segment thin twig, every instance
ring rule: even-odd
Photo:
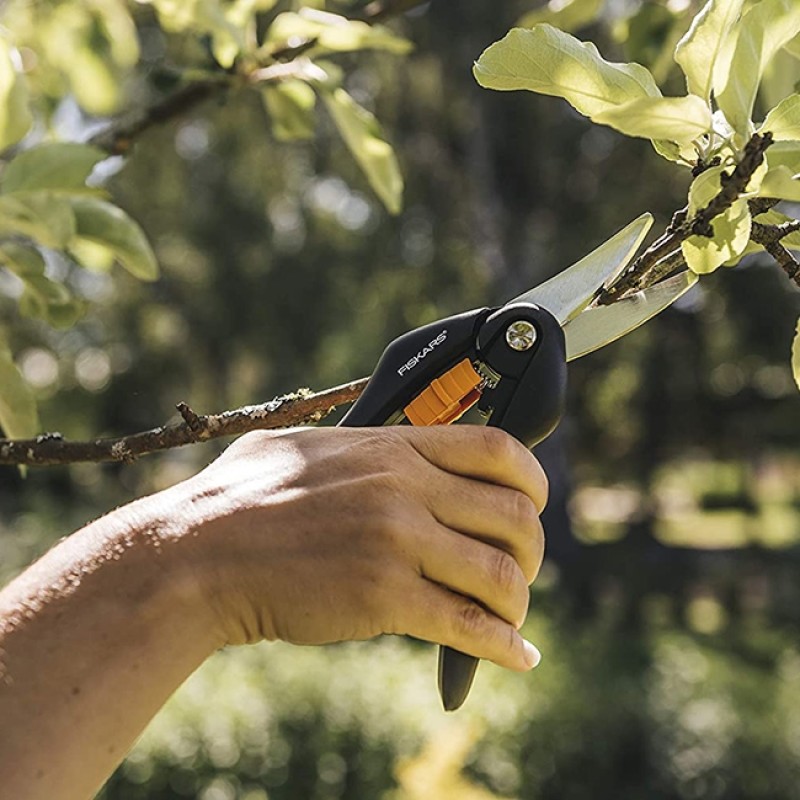
[[[188,84],[167,97],[150,106],[115,120],[109,126],[90,138],[89,143],[113,155],[126,155],[130,150],[137,136],[148,129],[176,118],[208,99],[227,90],[231,85],[227,81],[199,81]]]
[[[707,205],[690,217],[687,208],[677,212],[667,230],[637,258],[621,278],[598,297],[598,304],[607,305],[631,295],[655,283],[653,271],[660,262],[680,247],[682,241],[693,235],[709,237],[713,236],[712,220],[727,210],[745,190],[756,170],[763,162],[765,150],[772,144],[772,136],[768,132],[761,135],[755,133],[745,147],[741,160],[731,174],[722,173],[720,190]]]
[[[781,243],[781,239],[800,229],[800,222],[793,221],[779,225],[769,225],[753,222],[751,232],[751,239],[756,243],[761,244],[794,283],[800,288],[800,263],[785,246]]]
[[[337,406],[352,402],[358,398],[366,385],[367,378],[316,393],[306,390],[280,397],[263,404],[249,406],[212,415],[198,415],[185,403],[178,403],[178,409],[183,418],[181,422],[121,437],[88,441],[70,441],[55,433],[44,434],[32,440],[14,440],[0,439],[0,465],[21,465],[38,466],[88,462],[131,462],[141,455],[227,436],[238,435],[252,430],[284,428],[318,422],[330,414]]]

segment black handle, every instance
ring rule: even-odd
[[[487,425],[505,430],[530,448],[544,439],[557,425],[563,411],[566,388],[566,361],[564,335],[558,321],[546,310],[530,304],[522,303],[503,307],[490,315],[488,309],[479,309],[434,323],[401,336],[386,348],[364,392],[339,424],[353,427],[392,424],[406,405],[433,380],[465,356],[481,361],[498,377],[497,385],[483,392],[478,407],[490,417]],[[439,651],[438,685],[444,708],[448,711],[459,708],[468,695],[479,659],[444,646]],[[527,335],[509,336],[510,327],[519,323],[528,324]]]
[[[498,387],[486,401],[495,405],[487,425],[503,429],[532,449],[555,429],[562,415],[566,391],[566,361],[564,333],[552,314],[538,307],[520,304],[503,308],[487,319],[479,335],[479,349],[486,362],[502,375]],[[444,709],[449,712],[458,709],[466,699],[475,676],[479,659],[443,645],[439,650],[438,671],[438,686]],[[517,323],[526,323],[534,328],[534,341],[527,350],[516,350],[510,345],[506,333]]]

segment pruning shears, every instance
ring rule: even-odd
[[[530,448],[542,441],[556,428],[563,412],[566,389],[566,363],[608,344],[643,324],[683,295],[698,279],[692,272],[682,272],[628,298],[603,307],[594,302],[601,290],[615,281],[637,250],[653,221],[647,213],[639,217],[577,263],[501,307],[476,309],[439,320],[401,335],[386,347],[364,391],[339,424],[352,427],[409,424],[419,426],[451,424],[468,412],[489,426],[505,430]],[[438,687],[445,710],[459,709],[469,692],[479,660],[444,646],[439,651]]]

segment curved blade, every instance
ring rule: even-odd
[[[567,358],[568,362],[589,353],[619,338],[638,327],[671,304],[696,283],[697,275],[687,271],[671,278],[631,297],[607,306],[598,306],[587,309],[566,323],[563,327],[566,339]]]
[[[525,302],[540,305],[553,314],[562,326],[582,311],[592,300],[598,289],[614,280],[626,266],[637,250],[653,221],[652,215],[644,213],[575,264],[545,282],[514,299],[510,303]]]

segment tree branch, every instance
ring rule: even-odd
[[[220,69],[218,78],[191,82],[150,106],[113,120],[108,126],[90,138],[89,143],[113,155],[125,155],[129,153],[136,138],[150,128],[177,118],[209,99],[224,92],[242,82],[263,82],[264,78],[257,80],[251,73],[239,74]],[[395,17],[421,4],[427,0],[376,0],[364,8],[359,18],[369,23],[375,23]],[[301,56],[316,43],[316,39],[311,38],[269,51],[268,65],[258,64],[253,67],[253,71],[274,68]],[[280,80],[279,69],[273,77]]]
[[[186,403],[178,403],[177,408],[185,421],[121,437],[88,441],[69,441],[57,433],[48,433],[31,440],[16,440],[0,439],[0,465],[20,465],[39,466],[65,464],[80,462],[131,462],[142,455],[217,438],[241,434],[255,429],[275,429],[318,422],[330,414],[337,406],[352,402],[358,398],[366,385],[366,378],[316,393],[305,390],[276,398],[264,404],[254,405],[210,415],[197,415]]]
[[[781,243],[781,239],[796,231],[800,230],[800,221],[796,220],[779,225],[768,225],[752,222],[751,239],[755,242],[762,245],[766,251],[770,254],[791,280],[800,288],[800,263],[785,246]]]
[[[209,98],[228,89],[230,85],[230,81],[199,81],[188,84],[167,97],[150,106],[118,119],[89,139],[89,143],[113,155],[126,155],[130,150],[136,137],[149,128],[169,121],[180,116]]]
[[[722,173],[720,190],[704,208],[698,210],[691,218],[688,214],[688,207],[676,212],[667,230],[636,259],[631,266],[613,285],[602,292],[597,299],[598,305],[607,305],[636,293],[656,282],[659,269],[655,266],[680,249],[681,242],[692,235],[713,237],[712,220],[731,206],[743,192],[756,170],[763,162],[765,150],[772,144],[772,135],[767,132],[762,135],[754,134],[745,147],[741,160],[731,174]]]

